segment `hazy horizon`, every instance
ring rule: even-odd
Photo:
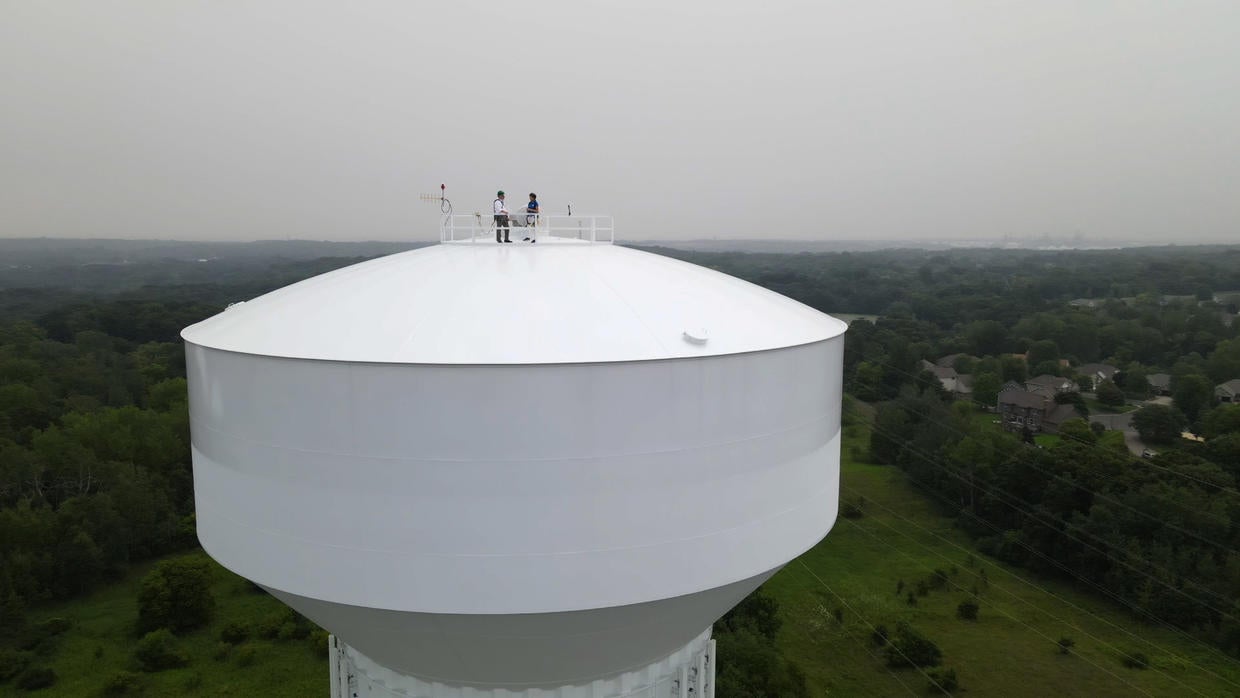
[[[1230,192],[1240,175],[1240,50],[1234,40],[1240,9],[1235,3],[781,3],[767,6],[688,3],[545,2],[517,8],[475,1],[426,7],[394,2],[153,3],[18,0],[6,3],[0,41],[0,236],[240,241],[247,240],[435,240],[439,207],[418,200],[444,183],[458,213],[486,212],[497,188],[518,204],[536,190],[547,212],[613,213],[622,240],[941,241],[1050,238],[1140,244],[1226,243],[1239,239],[1240,199]]]

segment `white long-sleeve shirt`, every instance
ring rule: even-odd
[[[501,215],[509,213],[503,200],[496,198],[494,201],[493,205],[494,215]]]

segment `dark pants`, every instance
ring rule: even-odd
[[[504,240],[508,240],[509,236],[509,220],[507,215],[494,215],[495,222],[497,243]],[[503,236],[501,240],[500,229],[503,228]]]

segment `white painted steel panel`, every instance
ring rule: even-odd
[[[293,358],[400,363],[469,364],[529,364],[644,360],[729,354],[805,344],[844,334],[846,324],[753,284],[686,262],[612,245],[438,245],[365,262],[309,279],[232,307],[225,312],[183,330],[182,337],[195,344],[239,352]],[[685,340],[685,333],[705,330],[710,339],[701,345]]]
[[[782,565],[820,540],[835,520],[837,507],[842,338],[779,350],[700,359],[594,365],[451,367],[329,363],[243,355],[187,346],[199,538],[215,559],[246,577],[293,594],[359,606],[437,613],[539,613],[633,604],[698,592],[749,578]]]

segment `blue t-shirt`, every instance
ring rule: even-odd
[[[539,208],[539,204],[536,199],[527,203],[527,213],[538,213]]]

